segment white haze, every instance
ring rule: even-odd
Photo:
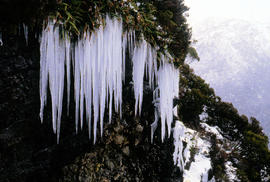
[[[270,97],[269,95],[270,87],[270,14],[269,9],[270,5],[270,1],[266,0],[190,0],[186,0],[186,4],[190,7],[190,16],[188,20],[192,27],[193,33],[193,39],[198,40],[198,43],[194,45],[198,51],[201,61],[192,63],[195,72],[204,78],[222,99],[228,102],[232,102],[239,112],[248,116],[253,116],[260,120],[266,133],[270,135],[269,119],[270,113]]]
[[[270,21],[270,12],[269,14],[270,0],[185,0],[188,7],[190,7],[189,13],[190,17],[190,22],[192,25],[198,21],[209,18],[213,18],[213,17],[221,19],[227,18],[231,18],[251,21],[268,22]]]

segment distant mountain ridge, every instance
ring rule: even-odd
[[[244,114],[248,116],[253,116],[260,120],[267,135],[270,136],[270,117],[270,93],[269,95],[270,87],[270,23],[259,23],[233,19],[221,20],[209,19],[193,25],[193,38],[199,41],[194,45],[198,52],[200,58],[200,62],[192,62],[191,65],[195,72],[208,82],[215,90],[217,95],[221,96],[222,100],[233,103],[241,114]]]

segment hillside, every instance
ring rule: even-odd
[[[250,22],[242,20],[236,20],[232,19],[226,20],[221,20],[210,19],[197,23],[193,30],[193,38],[199,41],[195,46],[201,59],[200,62],[194,62],[191,64],[197,74],[207,81],[215,90],[216,92],[224,101],[231,102],[236,106],[240,113],[249,116],[253,116],[260,120],[266,134],[270,135],[269,119],[270,97],[268,93],[270,78],[270,53],[270,37],[268,32],[270,31],[270,24],[257,22]]]

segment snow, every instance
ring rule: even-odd
[[[211,159],[208,157],[211,145],[210,144],[207,140],[205,140],[198,136],[198,133],[195,131],[185,127],[183,123],[179,121],[176,121],[176,124],[174,130],[174,140],[175,150],[173,156],[175,165],[177,165],[183,173],[184,182],[192,181],[193,182],[207,182],[208,180],[208,172],[211,168]],[[194,157],[194,162],[190,161],[191,159],[191,150],[197,150],[197,151]],[[186,166],[186,165],[191,162],[190,168],[188,170]],[[187,143],[186,144],[185,149],[183,146],[183,142]]]
[[[265,182],[269,182],[270,180],[270,176],[267,172],[267,167],[263,167],[265,168],[261,170],[260,174],[262,178],[262,181]]]
[[[220,128],[216,126],[213,127],[212,125],[212,127],[205,123],[200,123],[201,127],[204,128],[205,131],[209,133],[211,133],[215,135],[217,136],[215,137],[219,140],[223,140],[224,139],[222,135],[220,133]]]
[[[197,140],[196,147],[199,151],[198,152],[195,156],[195,161],[191,163],[190,169],[189,170],[185,170],[183,176],[185,181],[189,180],[193,182],[198,182],[202,181],[203,182],[207,182],[208,180],[208,172],[211,168],[211,161],[209,157],[207,157],[207,154],[209,154],[210,143],[201,139],[202,138],[198,138]]]
[[[207,118],[208,118],[208,114],[205,112],[203,112],[199,115],[200,121],[206,122]]]
[[[237,176],[237,168],[233,167],[232,162],[228,161],[225,163],[226,171],[226,173],[228,177],[229,181],[240,182],[240,181]]]
[[[174,162],[179,168],[183,173],[183,182],[215,182],[215,178],[213,176],[211,180],[208,180],[208,171],[212,168],[210,154],[209,154],[211,146],[209,134],[214,134],[218,140],[226,141],[222,136],[218,127],[212,127],[205,123],[201,123],[201,126],[204,130],[206,134],[201,134],[194,130],[187,128],[181,121],[176,121],[174,132],[174,145],[175,147],[173,157]],[[237,176],[237,168],[233,167],[232,161],[225,161],[225,167],[226,175],[229,181],[240,181]],[[194,156],[194,160],[192,162],[191,158],[192,154]],[[190,165],[189,169],[187,164],[191,164]],[[232,151],[228,151],[228,155],[229,153]]]
[[[71,80],[72,75],[74,79],[75,123],[76,134],[82,127],[86,118],[89,132],[89,138],[93,138],[94,144],[97,139],[97,130],[100,129],[100,135],[103,136],[104,115],[108,110],[109,122],[111,122],[113,109],[121,116],[122,106],[122,83],[125,79],[125,66],[126,50],[128,52],[133,64],[133,78],[135,101],[135,115],[140,114],[142,109],[144,80],[148,80],[149,87],[156,92],[154,100],[161,100],[154,104],[156,108],[155,117],[155,126],[160,116],[162,123],[162,141],[164,141],[166,124],[168,129],[168,136],[170,135],[173,118],[173,113],[176,113],[177,108],[173,108],[173,101],[174,97],[178,97],[179,87],[179,71],[170,63],[168,57],[162,56],[159,71],[157,71],[157,50],[143,39],[135,43],[135,31],[123,32],[122,23],[121,19],[106,17],[106,18],[106,24],[97,29],[92,32],[88,31],[84,33],[76,42],[71,42],[71,38],[67,32],[62,39],[59,36],[59,30],[61,25],[56,24],[55,20],[49,20],[47,26],[42,33],[40,47],[40,117],[42,123],[44,109],[47,103],[47,91],[49,87],[51,98],[53,131],[57,134],[57,142],[59,142],[65,79],[66,79],[67,95],[67,114],[69,114]],[[73,73],[70,69],[73,68]]]
[[[206,122],[208,117],[208,113],[206,111],[207,109],[205,105],[203,108],[203,112],[199,115],[200,121]]]

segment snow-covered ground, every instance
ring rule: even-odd
[[[193,38],[198,41],[194,46],[197,50],[200,58],[200,62],[194,61],[191,62],[191,66],[194,70],[196,74],[200,75],[204,79],[214,88],[217,95],[227,102],[232,102],[239,112],[248,116],[253,116],[260,120],[265,131],[270,137],[270,127],[269,123],[270,109],[270,94],[269,96],[270,85],[270,23],[262,23],[231,19],[217,19],[211,18],[200,22],[198,22],[192,26],[193,34]]]
[[[208,156],[209,152],[210,144],[209,142],[200,138],[197,132],[188,128],[186,128],[182,122],[178,121],[174,129],[174,141],[175,139],[174,146],[175,144],[174,160],[175,164],[179,166],[183,173],[184,182],[201,182],[199,181],[208,182],[208,172],[211,168],[211,160]],[[191,163],[189,168],[187,168],[187,163]],[[187,145],[184,147],[183,142]],[[192,154],[194,159],[192,161]]]
[[[194,130],[188,128],[181,122],[177,120],[174,130],[174,140],[175,150],[173,155],[175,164],[183,171],[183,182],[214,182],[215,180],[213,176],[212,179],[208,180],[208,171],[212,168],[211,163],[211,159],[209,154],[211,147],[210,139],[209,137],[211,134],[216,135],[217,140],[224,140],[223,136],[222,136],[218,127],[212,127],[205,123],[201,123],[201,126],[205,131],[207,135],[203,135]],[[232,162],[228,161],[225,164],[227,177],[231,180],[237,181],[236,170],[237,169],[232,166]]]

